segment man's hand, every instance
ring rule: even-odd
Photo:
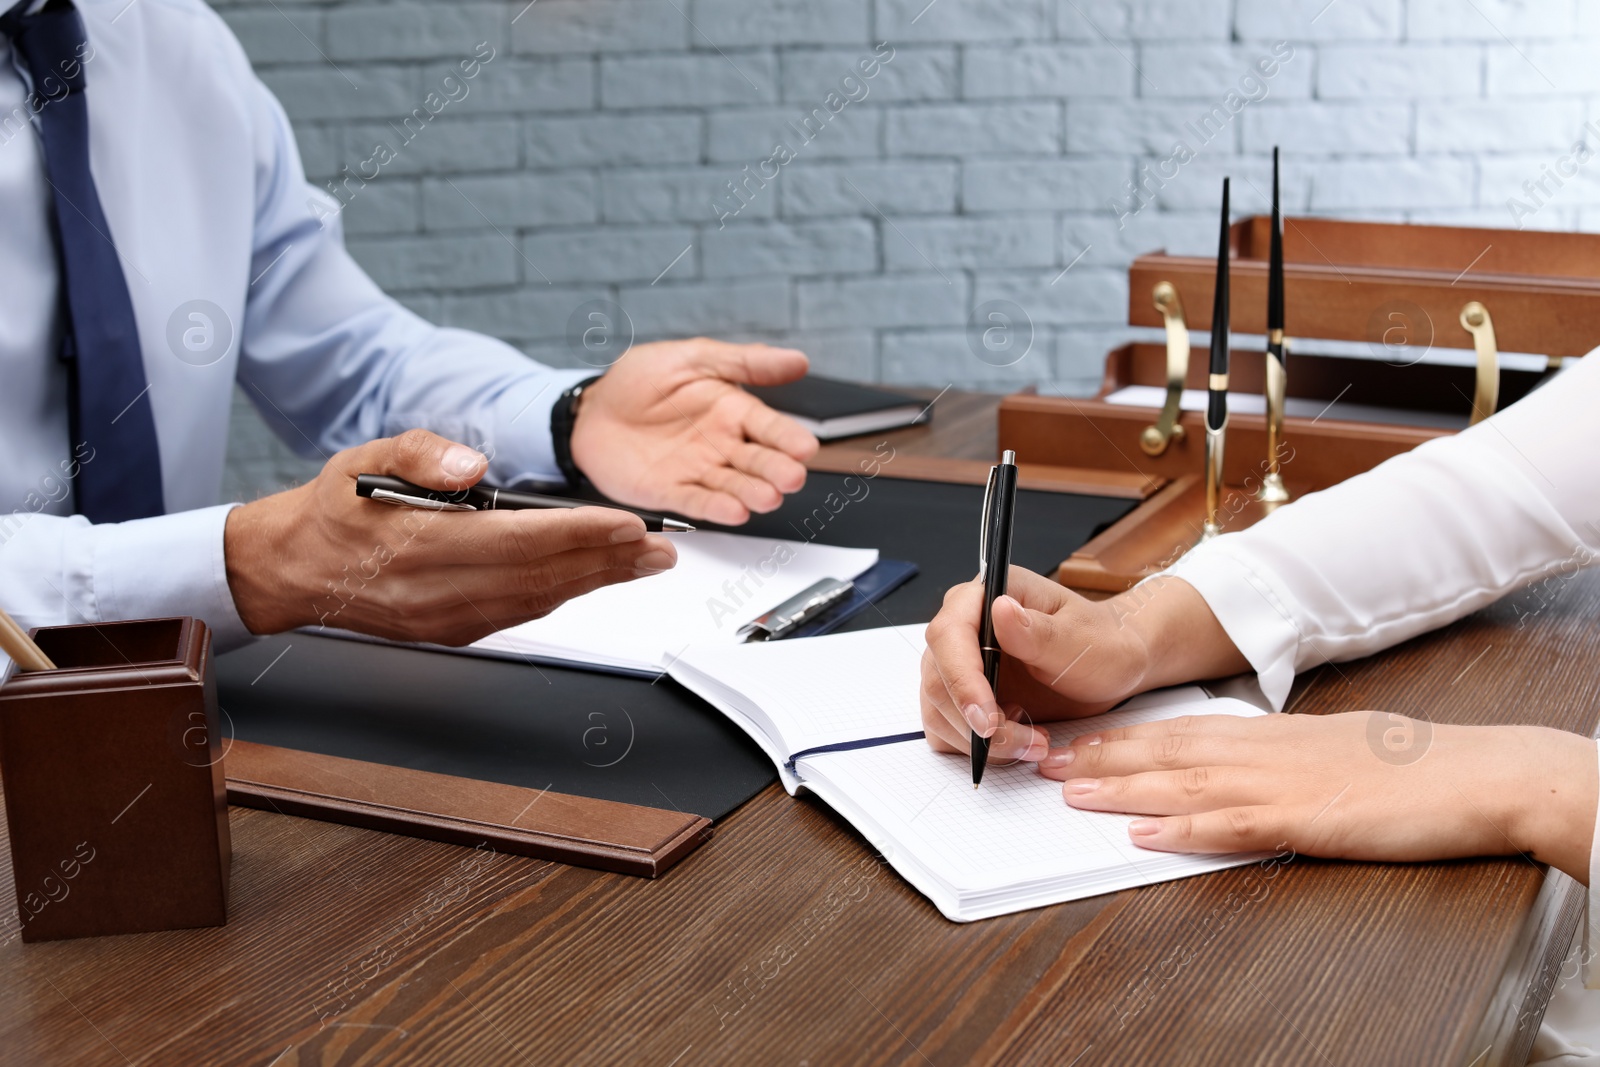
[[[735,384],[776,385],[803,377],[809,364],[801,352],[762,345],[736,345],[701,338],[641,345],[632,349],[581,397],[571,443],[573,461],[602,493],[613,499],[644,508],[668,511],[731,526],[747,521],[751,512],[770,512],[805,483],[804,461],[816,451],[819,442],[796,422],[766,406]]]
[[[1595,743],[1576,734],[1534,726],[1481,727],[1417,724],[1398,716],[1368,711],[1332,715],[1206,716],[1185,717],[1082,736],[1043,760],[1040,773],[1062,781],[1066,803],[1076,808],[1148,815],[1130,825],[1130,840],[1146,848],[1179,852],[1233,852],[1289,847],[1305,855],[1364,860],[1410,861],[1527,852],[1587,882],[1597,798]],[[1386,742],[1389,732],[1404,733],[1412,747],[1399,753]]]
[[[996,637],[1003,652],[997,697],[985,680],[978,642],[984,588],[976,580],[950,589],[940,612],[927,627],[927,649],[922,662],[921,707],[926,738],[937,751],[969,752],[971,730],[991,739],[991,760],[1039,760],[1048,749],[1048,733],[1029,724],[1097,714],[1139,692],[1167,685],[1239,673],[1248,666],[1197,591],[1181,580],[1159,578],[1108,601],[1092,602],[1041,575],[1013,565],[1008,576],[1009,594],[995,601],[992,614]]]
[[[388,474],[435,490],[458,490],[481,480],[488,463],[479,452],[420,429],[378,440],[336,454],[312,482],[232,510],[224,530],[227,577],[241,619],[253,634],[268,634],[316,623],[401,640],[464,644],[499,629],[547,614],[565,601],[600,587],[667,570],[677,562],[670,540],[647,533],[639,517],[614,508],[587,507],[568,510],[441,512],[400,508],[356,496],[355,479],[359,473]]]

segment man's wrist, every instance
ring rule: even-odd
[[[572,443],[583,396],[602,376],[597,375],[575,383],[559,395],[551,410],[550,427],[553,454],[558,469],[569,485],[576,486],[583,482],[583,474],[573,456]]]
[[[224,558],[228,585],[240,620],[251,633],[259,636],[293,629],[304,621],[292,610],[290,598],[286,596],[286,571],[291,555],[280,547],[277,499],[288,494],[275,494],[230,511],[224,527]]]

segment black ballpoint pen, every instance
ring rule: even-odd
[[[1279,150],[1274,146],[1271,225],[1267,303],[1268,341],[1265,374],[1268,455],[1266,473],[1256,497],[1264,503],[1279,504],[1290,499],[1279,469],[1279,454],[1282,437],[1286,391],[1286,357],[1282,225],[1279,182]]]
[[[1210,336],[1210,371],[1208,381],[1208,403],[1206,415],[1206,518],[1201,540],[1207,540],[1220,532],[1217,522],[1222,488],[1224,441],[1227,418],[1227,392],[1229,384],[1229,325],[1230,305],[1229,282],[1229,178],[1223,178],[1220,232],[1213,311]]]
[[[566,509],[589,506],[600,506],[628,512],[642,518],[648,532],[690,532],[696,530],[692,525],[656,514],[610,504],[600,504],[590,501],[522,492],[478,484],[459,491],[445,491],[428,489],[391,476],[360,473],[357,478],[357,495],[383,503],[422,509],[466,511],[550,509]]]
[[[992,611],[995,600],[1006,593],[1010,561],[1018,476],[1015,452],[1007,450],[998,465],[991,469],[985,493],[980,539],[980,579],[985,587],[979,633],[980,652],[985,676],[991,691],[998,697],[998,673],[1002,654],[994,634]],[[971,735],[971,767],[974,789],[981,783],[990,747],[989,740],[973,731]]]

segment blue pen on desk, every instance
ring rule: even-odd
[[[986,680],[998,700],[998,673],[1002,655],[993,629],[992,608],[995,600],[1006,593],[1010,561],[1018,476],[1015,451],[1006,450],[1000,463],[991,469],[985,492],[980,537],[980,581],[985,585],[979,633],[980,652]],[[974,789],[980,785],[986,764],[990,745],[989,739],[974,732],[971,736],[971,766]]]

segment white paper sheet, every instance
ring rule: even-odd
[[[876,549],[857,549],[717,532],[669,534],[679,553],[678,565],[668,572],[597,590],[564,604],[549,615],[494,634],[473,644],[476,648],[566,660],[599,666],[659,670],[690,648],[738,644],[738,628],[823,578],[853,579],[879,561]]]
[[[690,649],[672,664],[671,674],[689,688],[718,703],[730,704],[778,735],[772,739],[785,757],[820,746],[921,731],[918,690],[925,626],[918,624],[728,648],[704,647]],[[708,691],[707,682],[723,692]]]
[[[990,765],[978,790],[971,788],[968,757],[935,752],[923,741],[812,756],[796,767],[803,779],[822,776],[898,847],[911,853],[943,882],[965,896],[983,898],[990,907],[1008,899],[1031,906],[1030,887],[1052,884],[1062,889],[1051,898],[1066,899],[1102,892],[1113,886],[1145,884],[1218,868],[1217,857],[1157,853],[1134,846],[1126,833],[1132,816],[1076,810],[1063,802],[1060,782],[1042,777],[1033,764]],[[1048,724],[1053,748],[1080,734],[1192,714],[1261,715],[1259,710],[1231,699],[1176,703],[1150,703],[1085,719]]]

